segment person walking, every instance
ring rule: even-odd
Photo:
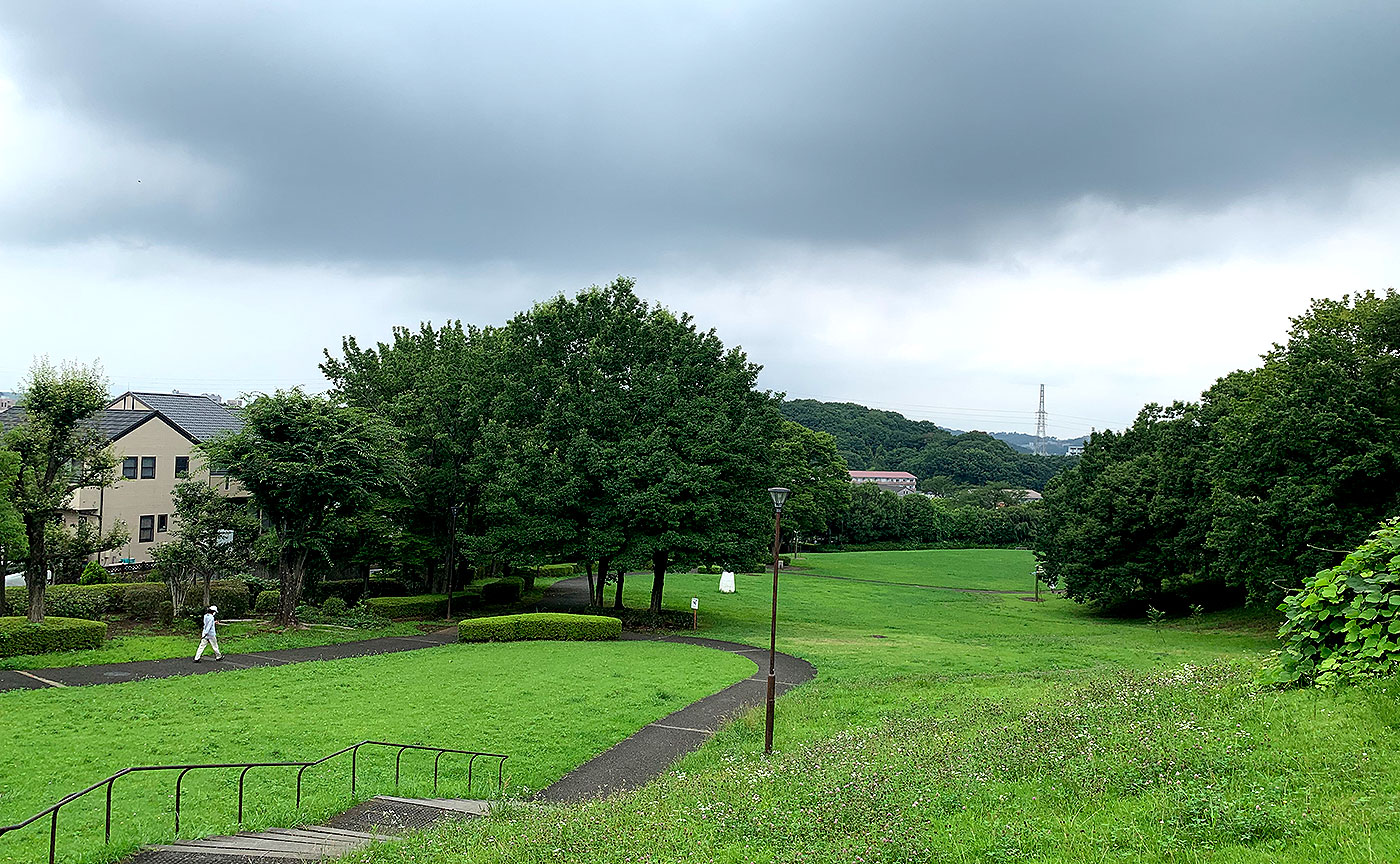
[[[196,663],[202,662],[201,657],[207,645],[212,649],[215,661],[222,661],[222,656],[217,642],[215,618],[218,611],[217,606],[212,605],[207,608],[203,617],[203,627],[201,633],[201,639],[194,659]]]

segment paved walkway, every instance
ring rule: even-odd
[[[449,628],[437,632],[408,637],[387,637],[329,645],[239,654],[225,653],[223,661],[214,661],[207,651],[203,662],[197,664],[189,657],[21,671],[0,670],[0,691],[20,689],[37,689],[56,686],[82,686],[212,673],[221,671],[313,661],[340,659],[421,649],[456,643],[457,629]]]

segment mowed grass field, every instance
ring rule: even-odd
[[[149,764],[312,760],[364,739],[506,753],[507,794],[526,796],[652,721],[753,673],[753,663],[731,655],[691,646],[649,642],[535,643],[456,645],[388,655],[122,684],[0,693],[0,825],[11,824],[121,768]],[[125,777],[115,785],[113,846],[102,849],[102,792],[62,809],[59,852],[63,861],[112,860],[142,843],[169,840],[172,830],[174,773]],[[319,819],[349,806],[349,760],[342,758],[307,772],[305,804],[299,815],[292,807],[296,769],[256,769],[248,775],[246,827],[295,824],[298,819]],[[235,825],[238,771],[194,771],[184,780],[184,836],[231,830]],[[478,759],[475,789],[465,786],[466,760],[446,755],[442,762],[442,795],[489,797],[495,795],[494,768]],[[47,858],[48,822],[0,838],[0,861],[33,862]],[[393,751],[370,748],[360,753],[359,795],[393,790]],[[432,755],[406,753],[402,794],[431,795]]]
[[[831,553],[801,555],[795,563],[800,568],[835,577],[978,590],[1034,592],[1033,570],[1035,563],[1033,557],[1023,550],[991,549],[947,550]]]
[[[438,864],[465,862],[979,862],[1400,862],[1400,688],[1390,681],[1325,691],[1273,691],[1256,686],[1256,674],[1274,645],[1271,614],[1232,613],[1152,625],[1096,617],[1066,600],[1030,603],[1015,595],[992,595],[824,579],[793,570],[782,574],[778,647],[816,662],[818,679],[780,700],[773,758],[762,755],[762,711],[743,716],[649,787],[616,800],[543,811],[521,809],[471,825],[434,830],[346,858],[352,862]],[[716,576],[668,576],[666,605],[685,610],[691,596],[700,597],[701,635],[767,645],[769,585],[763,577],[741,577],[737,595],[719,595]],[[938,552],[861,554],[860,579],[907,582],[910,568],[959,568],[959,585],[978,588],[981,555],[989,561],[985,588],[1034,566],[1027,553]],[[853,556],[812,556],[802,561],[815,573],[851,574]],[[649,579],[633,577],[626,595],[632,605],[645,605]]]

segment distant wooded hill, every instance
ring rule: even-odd
[[[955,433],[928,421],[913,421],[895,412],[876,410],[852,403],[831,403],[814,400],[785,401],[781,408],[784,416],[811,429],[829,433],[836,438],[838,450],[852,470],[906,470],[921,479],[920,487],[939,491],[939,486],[966,486],[1001,483],[1041,491],[1048,480],[1074,463],[1074,458],[1061,455],[1039,457],[1023,452],[984,432]]]
[[[1012,432],[990,432],[991,436],[1009,444],[1015,449],[1028,453],[1033,453],[1036,436],[1024,433]],[[1057,455],[1065,455],[1069,446],[1086,444],[1089,436],[1085,435],[1076,438],[1066,439],[1046,438],[1046,450],[1048,454]],[[965,434],[958,430],[950,430],[955,434]]]

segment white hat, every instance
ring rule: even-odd
[[[218,612],[218,607],[213,605],[212,604],[209,608],[211,612],[216,613]]]

